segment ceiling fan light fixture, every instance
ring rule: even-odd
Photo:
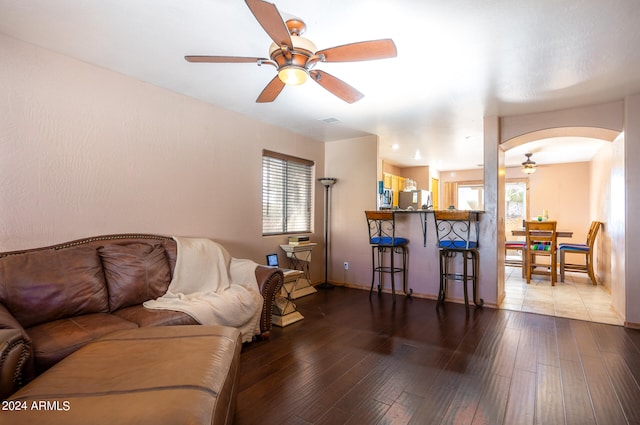
[[[522,172],[526,174],[533,174],[536,170],[536,164],[535,162],[531,160],[532,153],[527,153],[524,155],[528,158],[527,159],[526,161],[522,163]]]
[[[301,19],[293,17],[284,22],[283,17],[274,4],[263,0],[244,0],[258,22],[272,41],[269,50],[269,58],[201,55],[189,55],[184,57],[188,62],[211,63],[254,63],[258,65],[273,65],[277,70],[278,76],[272,78],[256,99],[256,103],[266,103],[274,101],[286,85],[300,85],[305,83],[310,77],[322,87],[337,97],[350,104],[360,100],[364,95],[343,81],[322,70],[313,70],[316,64],[326,62],[348,62],[373,60],[397,57],[397,52],[395,45],[391,39],[370,40],[336,46],[318,51],[315,44],[302,36],[306,29],[306,24]]]
[[[308,72],[305,68],[292,65],[288,65],[281,68],[278,72],[278,76],[280,80],[284,83],[288,85],[300,85],[306,82],[309,76]]]

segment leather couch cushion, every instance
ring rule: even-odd
[[[131,322],[136,323],[139,327],[158,326],[193,325],[198,325],[197,321],[187,314],[179,311],[167,310],[148,309],[140,305],[132,306],[113,312],[114,315]]]
[[[148,300],[158,298],[165,293],[171,280],[171,274],[164,247],[160,244],[153,245],[141,243],[131,243],[129,244],[110,244],[98,248],[98,252],[101,257],[109,293],[109,307],[112,312],[122,308],[143,303]]]
[[[241,346],[240,332],[236,328],[197,325],[193,326],[154,327],[115,332],[83,347],[11,396],[10,400],[23,400],[30,406],[33,401],[45,400],[59,403],[60,411],[30,409],[24,411],[2,412],[12,425],[40,424],[57,425],[169,424],[217,425],[232,424],[237,397]]]
[[[79,315],[108,311],[108,295],[101,263],[94,247],[78,246],[56,250],[47,250],[7,256],[0,259],[0,301],[25,328],[42,323]]]
[[[84,315],[45,323],[26,329],[32,341],[32,345],[35,356],[35,365],[36,373],[39,374],[88,343],[114,331],[126,329],[137,328],[136,324],[107,313],[97,313],[99,314]]]

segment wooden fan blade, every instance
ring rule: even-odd
[[[292,49],[293,45],[289,31],[275,5],[261,0],[244,0],[256,19],[274,42],[280,46],[285,45]]]
[[[324,88],[336,96],[348,103],[354,103],[365,96],[357,90],[341,80],[323,71],[317,70],[311,70],[310,74],[313,80],[319,84]]]
[[[277,74],[267,85],[260,94],[256,100],[257,103],[265,103],[274,101],[283,89],[285,85],[279,78]]]
[[[185,56],[185,60],[189,62],[196,63],[258,63],[261,61],[269,61],[265,58],[246,57],[224,56],[201,56],[197,55],[195,56]]]
[[[326,49],[316,52],[317,55],[324,55],[324,62],[347,62],[373,60],[389,58],[397,56],[397,51],[394,42],[390,39],[383,39],[381,40],[375,40],[353,43]]]

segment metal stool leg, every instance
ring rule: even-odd
[[[463,274],[462,279],[464,296],[465,306],[468,310],[469,305],[468,298],[468,282],[469,278],[468,271],[468,262],[469,258],[468,255],[468,251],[461,251],[461,255],[463,259]]]
[[[440,260],[440,285],[437,303],[437,305],[444,303],[446,291],[446,276],[448,272],[447,262],[448,252],[445,250],[440,250],[439,254]]]
[[[473,261],[472,265],[473,267],[473,298],[475,306],[481,307],[484,303],[484,299],[478,299],[478,293],[477,286],[478,282],[479,260],[479,255],[477,251],[473,250],[469,252],[472,254]]]
[[[395,251],[394,247],[390,247],[390,258],[391,256],[390,263],[390,271],[391,277],[392,295],[393,301],[395,304],[395,272],[396,274],[394,259],[395,255]]]
[[[370,296],[371,296],[373,289],[375,279],[376,271],[375,252],[376,247],[372,245],[371,249],[372,267],[372,276],[371,281]]]
[[[440,252],[440,287],[438,297],[437,305],[443,304],[446,297],[446,292],[448,280],[453,280],[460,281],[463,287],[465,306],[468,310],[469,305],[468,288],[469,281],[472,285],[472,289],[473,301],[476,306],[481,307],[484,303],[483,299],[478,299],[478,280],[479,260],[477,251],[473,250],[464,250],[442,249]],[[450,268],[452,267],[451,263],[459,251],[463,262],[462,267],[463,269],[461,274],[451,272]]]
[[[382,291],[384,280],[384,254],[386,251],[386,247],[380,247],[379,245],[378,250],[378,293],[380,294]]]
[[[403,263],[403,290],[407,297],[411,297],[413,292],[412,289],[408,288],[407,279],[407,249],[404,245],[400,248],[402,249]]]

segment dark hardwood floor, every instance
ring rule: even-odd
[[[398,296],[395,306],[389,294],[369,296],[367,291],[337,287],[295,300],[305,319],[284,328],[274,327],[270,340],[255,342],[244,347],[241,357],[241,375],[235,424],[271,424],[506,424],[577,424],[640,424],[640,332],[615,326],[513,311],[471,307],[467,315],[463,305],[447,303],[438,313],[434,301]]]

